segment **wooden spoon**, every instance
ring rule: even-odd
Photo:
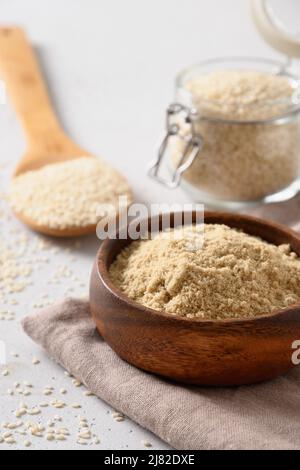
[[[33,50],[29,43],[23,30],[17,27],[0,28],[0,73],[13,102],[24,129],[27,141],[27,149],[16,170],[14,176],[18,176],[29,171],[37,170],[47,165],[72,160],[83,157],[94,157],[76,144],[65,134],[60,125],[51,105],[45,85]],[[15,215],[33,230],[47,235],[63,237],[77,236],[95,232],[95,226],[69,228],[65,230],[55,230],[45,226],[41,226],[19,214]]]

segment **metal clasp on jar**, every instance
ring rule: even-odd
[[[167,132],[159,149],[158,156],[151,164],[149,171],[149,176],[155,180],[171,189],[175,189],[179,186],[183,173],[191,166],[203,147],[203,140],[201,136],[196,134],[194,122],[199,119],[197,110],[176,103],[169,106],[167,110],[166,128]],[[185,143],[184,148],[174,172],[170,177],[170,179],[165,178],[160,175],[160,171],[164,156],[166,155],[170,139],[174,137],[177,137]]]

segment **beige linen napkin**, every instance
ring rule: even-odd
[[[27,334],[46,349],[49,355],[55,359],[74,376],[85,384],[91,391],[111,405],[176,448],[182,450],[218,450],[271,449],[300,450],[300,369],[296,368],[291,373],[274,381],[255,386],[221,389],[182,386],[146,373],[122,361],[99,336],[90,317],[88,301],[70,299],[23,319],[23,327]]]

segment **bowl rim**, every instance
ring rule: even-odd
[[[275,310],[273,313],[260,315],[254,317],[244,318],[211,319],[191,318],[185,316],[175,315],[153,309],[145,306],[131,299],[118,288],[113,282],[110,277],[109,271],[107,268],[107,259],[111,248],[121,240],[117,239],[106,239],[101,245],[97,253],[96,264],[97,273],[98,277],[104,286],[115,299],[124,303],[131,308],[137,310],[141,313],[162,319],[174,322],[192,324],[206,326],[222,326],[238,324],[255,323],[259,323],[267,319],[272,320],[281,318],[288,314],[300,309],[300,301],[283,309]],[[206,217],[214,218],[223,217],[237,217],[245,222],[249,221],[268,228],[271,230],[276,230],[287,236],[295,239],[300,242],[300,234],[289,227],[279,223],[244,214],[238,214],[214,211],[205,211],[204,218],[204,224]],[[140,218],[139,223],[151,219]],[[132,240],[128,243],[130,244],[137,240]]]

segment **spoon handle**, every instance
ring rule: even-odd
[[[45,85],[33,50],[29,43],[23,30],[17,27],[1,28],[0,29],[0,74],[5,83],[8,92],[12,100],[16,110],[21,120],[29,145],[33,145],[47,141],[51,135],[56,134],[61,132],[59,124],[51,105]]]

